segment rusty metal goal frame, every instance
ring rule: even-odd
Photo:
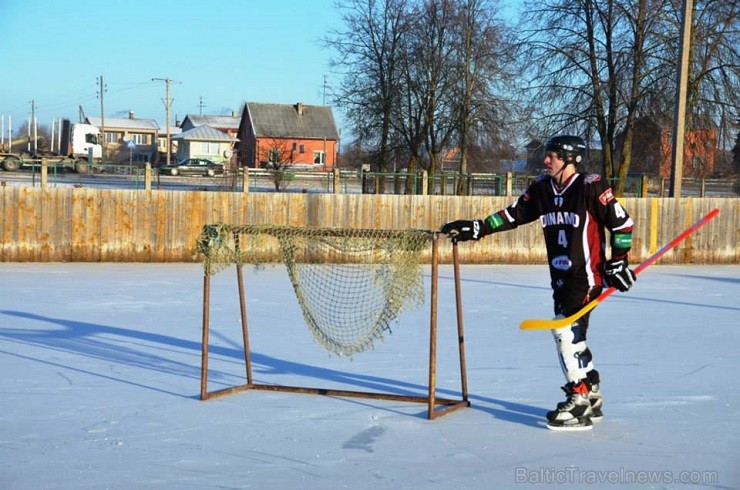
[[[210,299],[211,275],[204,274],[203,291],[202,343],[200,397],[203,401],[246,391],[255,390],[309,394],[353,398],[364,398],[419,403],[425,403],[427,407],[427,418],[431,420],[469,406],[464,340],[459,258],[456,243],[452,242],[452,250],[457,321],[457,337],[459,361],[460,387],[460,399],[436,397],[437,344],[438,339],[437,316],[439,253],[439,232],[430,232],[432,246],[431,263],[429,331],[428,396],[417,396],[388,393],[359,391],[255,383],[253,376],[242,264],[236,263],[237,281],[242,330],[246,376],[246,383],[239,385],[208,392],[208,373],[210,318]]]

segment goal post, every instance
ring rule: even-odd
[[[468,399],[458,253],[456,242],[452,244],[457,329],[448,336],[450,344],[456,338],[459,367],[460,398],[437,397],[438,291],[440,233],[426,230],[379,230],[261,225],[231,225],[219,223],[205,226],[198,240],[198,249],[204,257],[201,375],[200,398],[206,400],[249,390],[273,391],[422,403],[427,404],[427,418],[431,420],[471,405]],[[397,321],[401,312],[419,307],[424,303],[426,293],[421,271],[422,261],[429,260],[431,267],[429,286],[429,345],[427,394],[418,396],[390,393],[256,383],[253,374],[243,266],[271,261],[281,258],[286,268],[305,321],[317,342],[333,353],[349,357],[370,348],[390,330],[389,323]],[[230,266],[235,266],[237,283],[246,383],[212,391],[208,390],[211,277]]]

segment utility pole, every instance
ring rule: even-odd
[[[100,75],[99,80],[100,111],[101,115],[101,119],[100,134],[103,141],[100,141],[101,147],[101,159],[104,163],[105,159],[106,145],[105,147],[106,141],[104,127],[104,96],[105,88],[102,75]]]
[[[669,197],[680,198],[681,192],[683,172],[684,152],[685,124],[687,104],[687,92],[690,52],[691,46],[691,33],[693,5],[693,0],[683,0],[683,20],[681,28],[681,42],[679,56],[679,64],[677,90],[673,133],[672,156],[672,166]]]
[[[201,95],[199,98],[199,114],[202,115],[203,111],[204,104],[203,102],[203,98]]]
[[[35,101],[31,99],[31,115],[29,120],[28,135],[28,140],[27,149],[30,154],[31,152],[31,137],[33,133],[34,139],[33,150],[33,154],[35,154],[37,145],[36,146],[35,119]]]
[[[171,160],[170,156],[171,152],[170,129],[170,110],[171,106],[170,91],[170,83],[181,83],[179,82],[175,82],[168,77],[166,78],[152,78],[152,81],[164,81],[166,85],[166,96],[165,101],[166,115],[166,162],[169,166]]]

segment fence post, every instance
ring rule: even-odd
[[[46,158],[42,158],[41,163],[41,183],[40,181],[41,188],[43,188],[47,187],[48,183],[48,159]]]
[[[705,197],[706,184],[706,180],[705,178],[701,178],[700,185],[700,197],[703,198]]]
[[[427,192],[428,186],[428,174],[426,170],[421,171],[421,195],[426,195],[429,193]]]
[[[242,192],[245,193],[249,193],[249,167],[245,165],[245,166],[242,167],[243,171],[242,178]]]
[[[340,169],[336,167],[334,167],[333,172],[333,193],[336,194],[340,194],[341,192],[341,176]]]
[[[647,198],[648,196],[649,180],[647,175],[643,174],[641,178],[641,197],[643,198]]]
[[[152,169],[150,161],[145,163],[144,176],[144,189],[147,191],[151,191],[152,177]]]
[[[511,172],[507,172],[506,175],[506,196],[510,198],[513,194],[513,173]]]

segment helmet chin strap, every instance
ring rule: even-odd
[[[566,167],[573,164],[572,162],[567,161],[567,156],[565,160],[563,160],[564,164],[559,171],[555,173],[552,177],[555,181],[558,187],[562,187],[563,182],[562,181],[562,174]]]

